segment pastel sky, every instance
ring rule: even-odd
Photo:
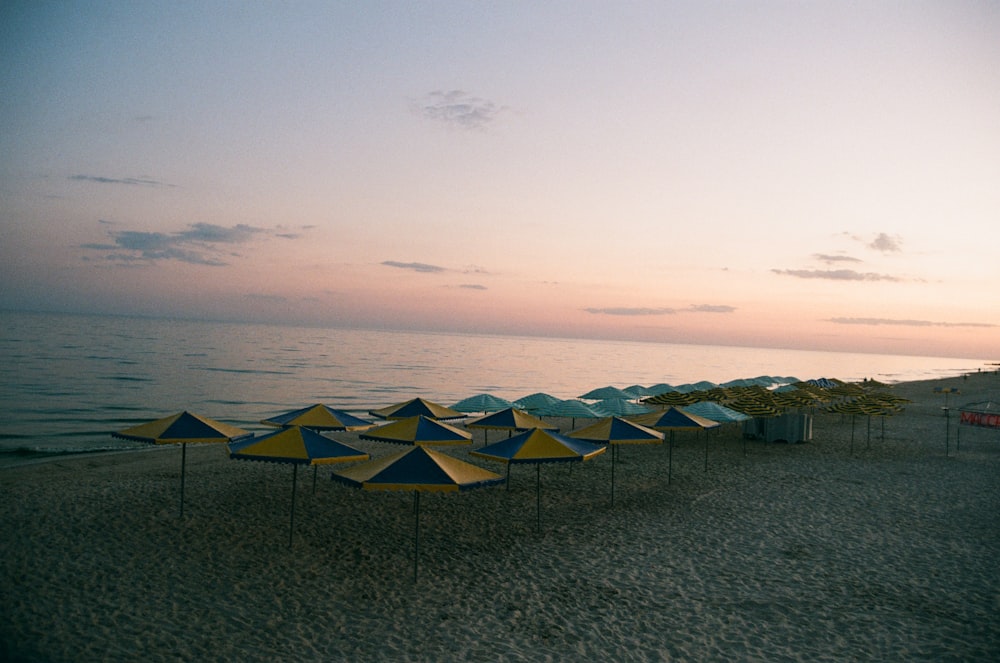
[[[1000,2],[962,0],[846,3],[837,1],[475,2],[46,2],[7,0],[0,13],[0,307],[399,329],[439,330],[1000,358]]]

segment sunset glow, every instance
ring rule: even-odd
[[[437,330],[1000,358],[1000,217],[1000,5],[984,2],[684,2],[404,3],[6,3],[0,11],[0,154],[0,308],[131,314],[373,328]]]

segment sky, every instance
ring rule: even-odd
[[[0,10],[0,308],[125,314],[381,329],[405,329],[813,349],[1000,359],[1000,3],[988,1],[836,1],[476,2],[46,2],[7,0]]]

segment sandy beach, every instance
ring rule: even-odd
[[[583,464],[542,466],[542,531],[535,531],[535,468],[515,465],[510,485],[421,498],[420,578],[412,579],[413,510],[411,494],[360,492],[330,480],[330,469],[320,468],[314,494],[311,469],[299,474],[294,544],[288,546],[291,466],[229,460],[224,446],[188,446],[185,516],[178,519],[179,447],[72,458],[0,469],[2,611],[0,659],[18,661],[459,661],[993,661],[1000,660],[1000,432],[963,427],[956,451],[957,416],[952,415],[946,456],[944,398],[934,387],[957,387],[950,405],[1000,398],[1000,375],[985,374],[896,385],[891,392],[912,400],[903,413],[884,421],[855,418],[845,415],[816,413],[812,441],[802,444],[744,443],[740,427],[676,436],[671,483],[666,483],[667,446],[623,447],[618,458],[614,506],[610,502],[610,453]],[[401,449],[346,433],[330,435],[377,456]],[[474,463],[503,474],[504,467],[473,459]],[[467,460],[468,447],[444,451]]]

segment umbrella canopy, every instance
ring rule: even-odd
[[[638,398],[650,395],[652,395],[651,390],[645,386],[636,384],[625,388],[624,391],[629,394],[629,398]]]
[[[288,544],[291,548],[294,527],[295,500],[298,466],[326,464],[367,460],[370,455],[340,442],[327,438],[311,429],[298,426],[291,426],[260,437],[243,441],[231,442],[229,446],[230,458],[235,459],[293,464],[292,490]]]
[[[605,452],[606,448],[592,443],[564,436],[550,430],[535,428],[508,439],[484,447],[478,451],[469,452],[471,455],[508,464],[508,477],[511,463],[536,463],[536,529],[540,529],[540,464],[552,462],[582,462]]]
[[[180,507],[180,516],[183,517],[186,462],[186,444],[191,443],[226,443],[252,437],[254,433],[185,411],[173,415],[113,433],[112,436],[117,438],[154,444],[182,444]]]
[[[558,426],[549,424],[534,416],[516,408],[509,408],[478,418],[466,423],[466,428],[494,429],[514,431],[519,430],[527,430],[535,428],[558,430]]]
[[[472,440],[472,434],[448,424],[420,415],[390,422],[359,435],[361,439],[381,441],[400,444],[417,445],[435,445],[470,444]]]
[[[750,416],[714,402],[710,401],[703,401],[682,407],[684,411],[722,424],[740,422],[751,419]]]
[[[600,418],[606,416],[603,412],[599,412],[594,408],[576,399],[568,399],[555,402],[549,405],[539,408],[535,413],[541,416],[555,416],[572,418],[571,427],[575,427],[575,418]]]
[[[262,424],[273,426],[301,426],[315,431],[330,430],[364,430],[375,426],[375,424],[340,410],[333,409],[323,404],[316,404],[261,420]]]
[[[497,411],[511,407],[512,403],[505,399],[486,393],[481,393],[464,399],[453,405],[452,409],[465,413],[476,413],[481,412],[485,413]]]
[[[404,419],[409,417],[421,415],[434,419],[450,419],[465,418],[465,414],[451,408],[420,398],[414,399],[383,408],[369,411],[371,415],[384,419]]]
[[[613,386],[606,386],[589,391],[577,398],[592,400],[600,400],[612,398],[616,398],[627,399],[632,398],[631,394],[624,390]]]
[[[533,411],[543,406],[556,402],[561,399],[543,392],[535,392],[535,393],[525,396],[514,401],[514,407],[527,411]]]
[[[665,437],[664,433],[617,416],[611,416],[567,434],[568,437],[601,444],[649,444],[662,443]]]
[[[603,412],[605,416],[623,416],[643,414],[652,411],[649,407],[624,399],[613,398],[596,401],[592,407],[599,412]]]
[[[417,446],[412,449],[361,464],[332,475],[332,479],[360,489],[378,491],[414,491],[415,532],[414,537],[414,580],[417,580],[419,545],[419,496],[421,492],[454,492],[503,483],[503,477],[487,470],[424,447]]]
[[[668,484],[672,476],[672,450],[675,431],[686,431],[708,429],[718,427],[719,423],[695,414],[691,414],[676,407],[672,407],[667,410],[640,415],[630,418],[633,422],[659,430],[669,432],[668,479]],[[707,467],[707,438],[706,440],[706,469]]]

